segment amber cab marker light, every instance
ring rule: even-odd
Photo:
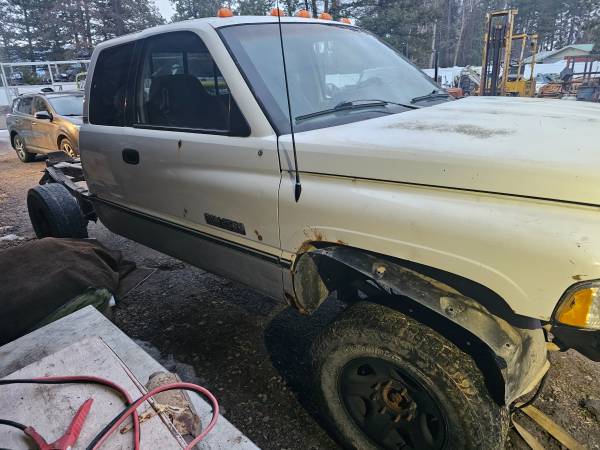
[[[223,7],[219,9],[217,13],[217,16],[223,18],[228,17],[232,17],[233,15],[233,13],[231,9],[224,7]]]
[[[346,24],[351,24],[351,20],[348,18],[342,18],[338,20],[340,21],[339,22]]]
[[[304,9],[300,9],[296,14],[296,17],[303,18],[310,18],[311,16],[308,10]]]
[[[330,13],[324,12],[319,14],[318,18],[322,20],[333,20],[333,18]]]
[[[270,13],[271,16],[282,16],[282,17],[286,15],[284,11],[282,9],[278,8],[273,8]]]

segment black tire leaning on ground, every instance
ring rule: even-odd
[[[38,238],[48,237],[65,238],[88,238],[87,221],[83,216],[81,210],[77,201],[64,186],[55,183],[39,185],[29,189],[27,196],[27,203],[30,219],[35,232]]]
[[[30,162],[34,160],[36,155],[34,153],[30,153],[27,149],[25,142],[21,136],[17,134],[15,134],[12,139],[13,148],[14,148],[20,161],[26,163]]]
[[[68,155],[72,157],[77,157],[78,153],[75,149],[72,143],[67,137],[63,137],[60,141],[59,145],[59,149]]]
[[[425,445],[414,442],[425,433],[402,432],[404,436],[408,435],[407,448],[482,449],[503,449],[508,427],[508,413],[506,408],[498,406],[490,396],[485,386],[483,376],[470,356],[432,329],[395,310],[375,303],[361,302],[352,305],[324,330],[312,345],[312,358],[317,394],[317,406],[338,439],[345,447],[362,450],[382,448],[395,448],[404,439],[393,432],[388,436],[395,445],[380,442],[376,443],[362,431],[357,420],[368,422],[360,416],[374,410],[369,423],[378,426],[390,416],[404,420],[403,425],[427,423],[427,436],[438,436],[438,442],[433,438]],[[406,420],[407,416],[399,412],[399,405],[405,408],[427,397],[414,388],[424,387],[433,401],[426,401],[427,406],[418,406],[413,420]],[[378,384],[382,367],[393,366],[391,381]],[[422,416],[421,411],[436,408],[443,420],[436,421],[430,416]],[[366,391],[370,397],[364,396],[364,376],[370,377],[377,389]],[[398,392],[408,393],[408,399],[399,396]],[[352,419],[351,411],[360,418]],[[357,391],[363,385],[358,396],[352,392]],[[438,432],[445,429],[442,438]],[[404,391],[404,386],[409,386],[409,391]],[[387,409],[378,409],[383,404]]]

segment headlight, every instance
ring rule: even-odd
[[[555,313],[555,320],[562,324],[580,328],[600,330],[600,282],[584,282],[576,285],[570,288],[563,296]]]

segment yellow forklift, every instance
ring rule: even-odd
[[[535,76],[534,71],[538,46],[538,34],[513,34],[515,18],[519,12],[515,9],[487,13],[484,40],[482,69],[479,95],[486,96],[512,96],[531,97],[535,96]],[[525,65],[531,65],[529,76],[525,77]],[[531,62],[525,63],[526,53],[527,48],[531,49],[528,56]]]

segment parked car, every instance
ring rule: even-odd
[[[47,92],[36,94],[20,96],[13,101],[12,108],[6,118],[7,127],[10,134],[11,143],[21,161],[26,162],[32,161],[36,154],[43,154],[60,150],[71,156],[78,156],[79,130],[82,123],[83,93],[79,91],[65,91],[63,92]]]
[[[600,361],[600,154],[598,150],[600,105],[499,97],[471,97],[455,102],[418,69],[377,38],[352,25],[312,19],[281,18],[292,114],[289,118],[277,17],[237,17],[181,21],[98,44],[92,56],[81,137],[81,159],[88,192],[48,170],[41,185],[29,190],[27,206],[37,236],[86,236],[87,220],[99,219],[112,231],[220,275],[242,282],[269,296],[282,299],[303,314],[312,314],[333,294],[350,305],[314,342],[312,352],[317,408],[337,439],[349,449],[502,449],[509,423],[509,408],[521,396],[534,390],[548,371],[547,340],[562,349],[573,348],[596,361]],[[175,56],[182,63],[176,74],[171,69]]]
[[[13,71],[9,76],[9,85],[20,85],[24,84],[24,77],[22,72],[18,71]]]

